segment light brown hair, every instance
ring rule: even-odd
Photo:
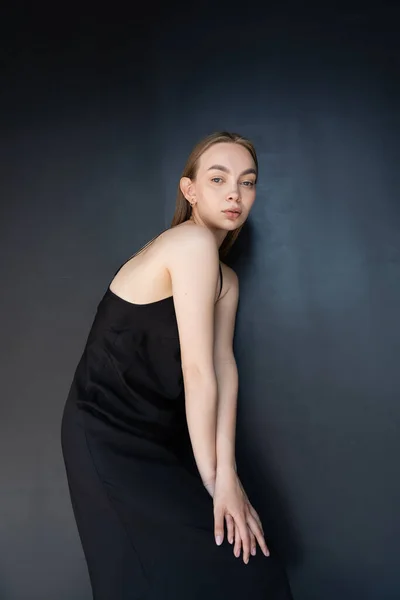
[[[241,145],[249,151],[254,161],[257,173],[258,175],[258,162],[255,148],[250,140],[236,133],[223,131],[213,133],[202,139],[196,144],[189,156],[182,173],[181,177],[187,177],[193,180],[196,178],[199,164],[199,159],[204,152],[213,145],[219,143],[236,143]],[[190,219],[192,212],[192,207],[183,194],[178,183],[178,188],[175,211],[171,224],[171,228]],[[229,231],[219,249],[219,254],[221,259],[227,255],[230,249],[237,238],[243,226],[243,225],[233,231]]]

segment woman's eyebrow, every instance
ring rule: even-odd
[[[229,173],[230,172],[228,168],[222,165],[217,164],[210,166],[208,170],[214,170],[212,169],[219,170],[223,171],[227,173]],[[245,169],[240,175],[251,174],[257,175],[256,170],[253,168],[247,168],[249,169]]]

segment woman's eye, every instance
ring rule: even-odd
[[[255,184],[255,182],[251,181],[243,181],[242,184],[243,185],[246,187],[253,187]],[[219,183],[224,180],[220,177],[215,177],[210,180],[217,183]]]

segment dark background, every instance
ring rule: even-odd
[[[237,5],[205,3],[179,8],[136,5],[134,19],[113,4],[91,10],[18,4],[1,14],[0,159],[1,178],[0,265],[1,288],[0,523],[0,600],[88,600],[92,595],[70,504],[60,446],[60,419],[68,389],[97,305],[117,266],[172,221],[177,183],[187,155],[199,138],[215,130],[234,130],[252,138],[259,153],[260,173],[257,199],[247,225],[228,261],[240,275],[241,293],[235,342],[240,381],[237,464],[246,488],[263,519],[269,541],[287,564],[295,600],[392,600],[400,598],[399,519],[400,393],[400,273],[399,136],[400,132],[399,11],[395,3],[325,5],[319,8],[284,2],[258,7],[244,3]]]

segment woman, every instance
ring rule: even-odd
[[[238,297],[238,279],[233,270],[218,260],[225,256],[247,218],[255,199],[258,164],[253,144],[239,135],[224,132],[212,134],[198,143],[190,155],[179,184],[177,204],[171,228],[161,233],[119,268],[100,303],[64,409],[62,424],[62,447],[72,504],[87,564],[95,600],[178,600],[236,598],[283,600],[291,598],[285,574],[274,556],[269,556],[259,516],[250,502],[237,475],[235,457],[235,436],[238,375],[232,347]]]

